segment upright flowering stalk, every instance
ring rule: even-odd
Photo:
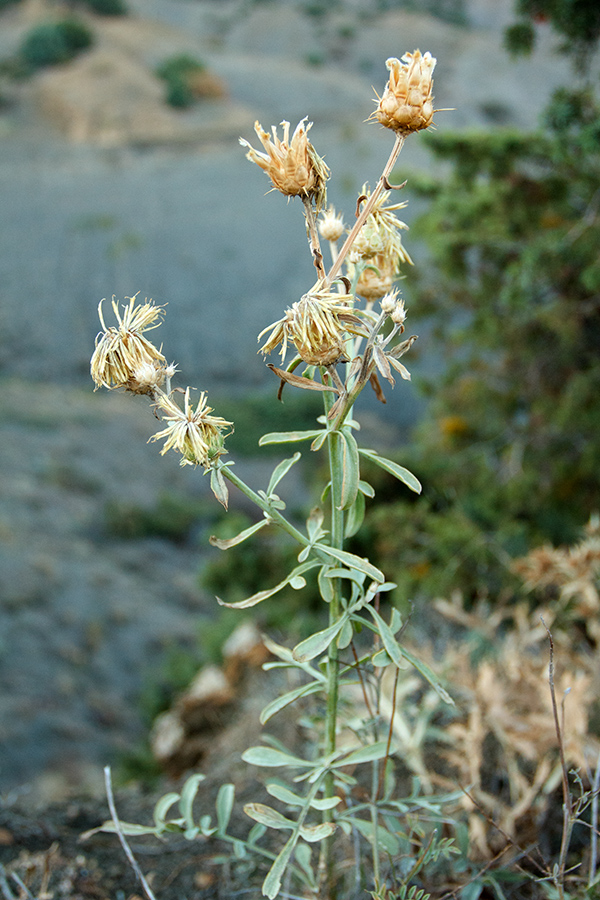
[[[171,367],[143,333],[157,325],[163,309],[146,303],[136,308],[133,298],[123,314],[113,302],[117,326],[102,329],[91,364],[95,384],[150,394],[164,425],[150,440],[164,440],[163,454],[172,449],[181,454],[181,464],[199,466],[210,472],[212,489],[220,502],[227,506],[226,480],[238,487],[263,513],[259,520],[231,539],[210,538],[213,545],[227,551],[265,527],[280,527],[299,544],[298,563],[280,583],[233,603],[218,599],[221,605],[246,610],[286,589],[303,589],[308,571],[316,575],[321,597],[328,607],[329,624],[291,649],[267,641],[277,665],[297,669],[299,678],[292,689],[270,702],[260,714],[263,723],[301,698],[321,695],[325,710],[324,733],[317,752],[304,759],[278,744],[249,748],[242,756],[247,763],[272,769],[294,769],[295,779],[286,783],[283,774],[267,786],[267,792],[284,806],[285,814],[263,803],[247,803],[243,810],[258,824],[245,841],[226,832],[233,804],[233,785],[223,785],[217,797],[217,827],[204,815],[196,827],[192,815],[192,801],[202,776],[193,775],[179,797],[170,793],[156,808],[163,810],[179,798],[181,816],[167,823],[162,816],[152,831],[178,830],[188,837],[215,835],[234,844],[236,856],[251,851],[270,861],[262,892],[271,900],[279,894],[287,871],[302,883],[305,895],[331,900],[336,891],[331,839],[337,830],[367,839],[373,861],[372,898],[391,898],[380,864],[401,853],[398,838],[407,829],[406,808],[390,795],[388,765],[395,752],[394,733],[395,688],[391,719],[384,729],[380,705],[382,671],[390,666],[397,681],[399,670],[411,662],[447,702],[452,702],[431,672],[399,644],[402,621],[397,609],[385,614],[381,597],[395,587],[373,563],[345,549],[345,541],[359,530],[365,511],[365,496],[373,497],[374,490],[361,476],[361,462],[366,458],[418,494],[422,488],[415,476],[399,464],[357,444],[353,404],[368,382],[383,401],[379,377],[394,386],[396,373],[405,381],[411,377],[400,359],[410,348],[416,336],[401,340],[407,312],[394,284],[402,264],[412,264],[399,235],[407,227],[394,215],[405,204],[389,202],[391,187],[388,178],[407,134],[429,126],[433,112],[431,74],[436,60],[416,52],[388,62],[391,76],[374,117],[395,133],[394,147],[373,193],[363,187],[355,222],[338,254],[337,243],[344,231],[343,219],[333,209],[325,211],[317,227],[317,215],[325,209],[325,186],[329,171],[306,137],[310,126],[302,119],[290,138],[289,123],[284,122],[282,138],[255,125],[262,151],[241,140],[249,158],[267,174],[274,188],[288,198],[299,197],[304,206],[310,251],[319,275],[315,284],[259,335],[263,355],[279,350],[282,368],[271,367],[282,383],[323,394],[324,412],[315,429],[263,435],[260,445],[309,441],[311,450],[326,448],[329,478],[320,499],[329,509],[313,508],[303,530],[288,519],[277,486],[301,456],[300,451],[276,464],[266,490],[254,491],[222,459],[223,443],[233,423],[214,415],[203,392],[194,405],[188,387],[180,405],[170,387]],[[349,727],[359,742],[349,749],[339,743],[339,693],[360,683],[367,715]],[[353,795],[355,767],[371,763],[371,790]],[[417,873],[431,852],[442,853],[444,844],[432,832],[411,870]],[[261,848],[259,841],[267,828],[285,833],[285,843]],[[320,236],[331,245],[333,263],[326,273],[320,246]],[[311,845],[320,844],[319,865],[313,866]],[[409,837],[411,853],[423,836]],[[402,863],[397,885],[406,873],[406,857]],[[373,645],[364,639],[373,632]]]

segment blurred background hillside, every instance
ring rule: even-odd
[[[183,648],[198,655],[196,632],[218,619],[213,594],[196,579],[200,559],[214,561],[205,544],[218,516],[203,479],[145,444],[158,425],[140,398],[93,394],[89,371],[100,299],[136,294],[168,305],[161,336],[165,353],[181,370],[181,383],[208,389],[218,413],[237,421],[234,456],[259,487],[273,463],[254,456],[260,432],[293,424],[285,416],[316,414],[305,405],[277,408],[273,379],[256,353],[256,335],[314,282],[301,209],[266,191],[264,176],[245,159],[237,137],[253,138],[253,127],[310,117],[312,142],[332,170],[328,199],[350,220],[363,182],[374,184],[389,153],[389,136],[366,119],[386,79],[385,59],[418,48],[436,56],[435,99],[440,110],[432,136],[408,140],[399,168],[416,186],[403,216],[410,225],[429,208],[430,216],[405,239],[420,273],[402,286],[419,350],[408,363],[417,386],[399,383],[383,408],[368,397],[363,412],[376,446],[396,451],[416,424],[422,431],[411,452],[427,476],[424,504],[407,509],[382,485],[388,508],[374,512],[368,538],[391,565],[406,598],[462,592],[471,603],[491,593],[510,595],[509,559],[547,540],[572,542],[600,501],[595,468],[598,278],[590,246],[580,252],[578,221],[592,243],[597,232],[598,126],[582,100],[580,121],[588,123],[588,149],[571,145],[571,158],[560,160],[527,134],[536,130],[554,90],[572,82],[570,63],[548,16],[537,16],[534,53],[512,59],[503,47],[504,30],[516,20],[512,0],[287,0],[127,0],[127,4],[0,1],[0,430],[0,792],[7,796],[59,797],[81,785],[96,786],[100,764],[133,746],[147,732],[139,693],[158,683]],[[514,269],[498,308],[486,307],[478,287],[498,285],[543,216],[553,247],[532,249],[529,269]],[[512,374],[529,390],[522,396],[505,378],[502,331],[518,357],[519,341],[549,351]],[[66,17],[79,23],[67,60],[44,60],[48,43],[56,48],[56,32],[38,33]],[[587,271],[577,300],[587,305],[582,321],[564,320],[553,287],[572,284]],[[449,335],[459,324],[478,327],[480,355],[457,340],[445,361],[434,323]],[[551,283],[535,301],[541,314],[533,326],[521,309],[542,268]],[[548,266],[572,232],[574,272]],[[470,381],[456,377],[426,417],[427,394],[436,398],[453,360]],[[291,503],[301,508],[309,491],[299,478],[289,489]],[[269,553],[243,565],[269,576]],[[587,335],[589,364],[581,376],[579,333]],[[531,432],[541,436],[529,466],[522,466]],[[577,115],[565,100],[562,124],[565,136]],[[463,208],[451,190],[457,176],[465,188]],[[572,375],[569,407],[556,398]],[[187,82],[169,64],[184,57]],[[574,338],[552,351],[555,334]],[[547,392],[548,368],[560,384]],[[444,178],[448,194],[435,187],[432,177]],[[574,201],[563,187],[573,173]],[[566,471],[554,472],[550,462],[562,459]],[[546,403],[530,417],[536,395]],[[482,389],[495,385],[497,404]],[[474,195],[483,183],[494,196]],[[431,318],[416,322],[419,305]],[[484,368],[502,357],[504,369]],[[562,421],[549,414],[560,405]]]

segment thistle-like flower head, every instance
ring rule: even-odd
[[[166,361],[161,351],[144,336],[144,332],[159,326],[164,309],[149,302],[136,306],[136,294],[124,305],[122,315],[115,299],[111,303],[118,325],[107,327],[104,320],[101,301],[99,305],[99,317],[103,329],[96,338],[96,345],[91,361],[91,375],[97,387],[103,386],[110,389],[125,388],[136,393],[151,393],[164,381]]]
[[[259,336],[259,341],[269,330],[271,333],[259,351],[266,355],[281,344],[281,358],[285,357],[289,341],[294,345],[300,358],[309,365],[325,366],[334,364],[340,360],[347,360],[345,341],[349,329],[361,322],[348,304],[349,298],[323,289],[318,282],[308,293],[286,310],[285,316],[277,322],[263,330]]]
[[[406,134],[428,128],[432,123],[434,110],[432,90],[433,82],[432,74],[437,60],[427,51],[423,56],[418,49],[412,53],[405,53],[401,60],[392,57],[386,61],[390,76],[382,97],[377,97],[377,108],[371,116],[385,126],[396,132]]]
[[[183,409],[171,397],[161,392],[158,396],[156,404],[163,420],[169,423],[167,427],[151,437],[149,441],[166,440],[161,452],[162,456],[171,448],[182,455],[181,465],[201,465],[208,469],[225,451],[223,444],[225,438],[230,432],[232,423],[220,417],[211,415],[213,409],[207,405],[205,392],[201,392],[195,409],[190,400],[190,387],[185,392]]]
[[[247,158],[258,165],[266,172],[275,188],[285,195],[314,199],[317,212],[326,204],[326,182],[329,176],[329,169],[314,149],[307,136],[312,124],[303,118],[297,126],[291,138],[289,136],[290,122],[282,121],[283,137],[278,138],[276,126],[272,126],[272,136],[265,132],[259,122],[255,122],[255,131],[263,147],[265,152],[255,150],[246,139],[240,138],[240,144],[248,149]]]

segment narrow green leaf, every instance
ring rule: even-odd
[[[452,706],[455,706],[455,702],[450,695],[440,683],[437,677],[428,665],[420,660],[407,650],[403,649],[403,654],[405,657],[430,684],[443,701]]]
[[[289,819],[270,807],[260,803],[247,803],[243,808],[246,815],[269,828],[280,830],[289,830],[295,828],[296,823]]]
[[[367,482],[363,480],[359,480],[359,491],[366,496],[372,499],[375,495],[375,491],[373,487]]]
[[[310,448],[311,451],[315,452],[321,449],[328,435],[328,431],[324,429],[312,442]]]
[[[333,641],[343,626],[346,619],[343,615],[337,622],[325,629],[310,636],[298,644],[293,651],[293,656],[297,661],[302,662],[311,660],[318,656],[326,650]]]
[[[290,858],[298,839],[298,833],[291,836],[278,855],[267,875],[262,886],[262,893],[271,900],[274,900],[281,888],[281,881],[288,864]]]
[[[403,652],[398,643],[392,630],[373,606],[369,605],[367,608],[372,616],[377,626],[384,648],[394,663],[399,668],[406,668],[406,664],[403,659]]]
[[[326,603],[330,603],[334,596],[334,592],[332,583],[328,576],[330,570],[330,566],[322,565],[318,575],[318,583],[321,596]]]
[[[361,558],[349,552],[318,543],[315,547],[329,555],[341,561],[351,568],[364,573],[378,583],[384,583],[385,577],[381,571],[374,566],[367,560]]]
[[[336,825],[332,822],[327,822],[316,825],[300,827],[300,836],[306,841],[310,843],[318,842],[331,836],[336,831]]]
[[[200,783],[205,780],[205,776],[199,773],[189,777],[184,784],[181,793],[179,801],[179,809],[182,816],[188,829],[194,828],[193,813],[192,808]]]
[[[284,460],[276,466],[273,472],[267,489],[267,495],[270,496],[282,479],[296,462],[300,460],[301,456],[301,452],[296,452],[292,457]]]
[[[260,721],[263,725],[278,712],[301,697],[315,693],[322,690],[323,686],[321,682],[316,681],[292,690],[276,698],[265,706],[260,715]]]
[[[246,750],[242,755],[242,759],[246,762],[253,765],[267,767],[279,767],[286,766],[300,768],[314,768],[314,764],[310,762],[275,749],[268,747],[256,746]]]
[[[362,747],[348,753],[334,761],[330,767],[335,768],[369,762],[381,759],[386,756],[387,748],[387,741],[381,741],[376,743]]]
[[[209,536],[209,542],[211,545],[223,550],[226,550],[239,544],[270,523],[265,519],[264,519],[244,530],[234,537],[230,539],[220,539],[213,535]]]
[[[349,618],[346,618],[345,620],[337,641],[337,645],[338,649],[343,650],[349,646],[353,637],[353,631],[352,624]]]
[[[381,825],[377,828],[376,837],[378,845],[386,852],[392,856],[397,856],[400,850],[398,839],[388,831]],[[350,821],[359,832],[373,845],[374,839],[374,835],[373,822],[352,817],[346,821]]]
[[[146,834],[151,834],[158,836],[164,832],[164,828],[155,826],[144,826],[133,823],[129,823],[119,820],[119,828],[125,836],[138,836]],[[101,826],[86,833],[86,836],[94,834],[101,831],[107,833],[117,833],[117,829],[113,821],[111,820],[104,822]]]
[[[284,443],[310,440],[321,434],[323,430],[319,429],[317,430],[280,432],[275,432],[266,434],[261,437],[259,441],[259,446],[278,443]]]
[[[359,530],[364,520],[366,504],[363,493],[359,491],[352,506],[348,510],[344,524],[344,536],[347,538],[354,536]]]
[[[318,810],[326,810],[331,809],[338,805],[341,801],[341,797],[336,796],[329,798],[314,799],[311,803],[311,807]]]
[[[171,806],[180,799],[180,794],[173,792],[169,792],[161,797],[157,802],[155,806],[153,815],[155,824],[158,828],[163,828],[165,824],[166,815]]]
[[[316,884],[315,875],[311,863],[311,848],[305,843],[298,843],[295,849],[294,855],[298,864],[307,877],[310,885],[316,893]]]
[[[233,808],[235,793],[235,789],[233,784],[222,784],[219,790],[216,801],[216,810],[218,827],[218,831],[222,834],[226,832]]]
[[[276,799],[285,804],[298,807],[304,807],[306,802],[305,798],[301,797],[282,785],[275,783],[268,783],[266,787],[267,792]]]
[[[340,509],[345,510],[350,509],[356,500],[360,471],[358,448],[357,443],[350,430],[343,428],[339,434],[338,444],[339,448],[339,458],[342,471]]]
[[[359,448],[359,453],[395,477],[416,493],[420,494],[422,489],[421,485],[417,478],[407,469],[392,461],[378,455],[376,451]]]
[[[286,585],[290,584],[294,589],[298,589],[304,586],[304,580],[299,578],[302,573],[320,564],[315,559],[304,563],[296,568],[282,581],[273,588],[261,591],[244,600],[233,603],[228,603],[217,597],[217,601],[220,605],[228,608],[243,609],[252,607],[282,590]]]

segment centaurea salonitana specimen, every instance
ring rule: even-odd
[[[304,759],[281,744],[252,747],[241,757],[249,764],[279,769],[277,781],[267,785],[267,792],[285,806],[285,815],[264,803],[247,803],[243,810],[256,824],[246,840],[227,834],[234,798],[233,785],[222,785],[217,797],[217,826],[205,815],[196,827],[191,804],[203,776],[193,775],[176,798],[182,817],[155,825],[156,835],[168,830],[233,843],[236,856],[256,854],[269,865],[262,893],[272,900],[281,892],[287,873],[301,884],[303,895],[330,900],[337,894],[332,839],[336,832],[367,839],[373,866],[368,879],[375,900],[393,896],[384,878],[392,870],[394,888],[405,878],[405,856],[394,874],[393,851],[399,835],[412,829],[387,788],[394,752],[394,712],[385,726],[380,706],[380,673],[389,666],[396,672],[410,661],[448,703],[453,703],[433,674],[400,645],[402,621],[398,609],[385,609],[386,592],[396,588],[371,561],[347,550],[344,541],[359,530],[365,513],[365,497],[375,493],[360,473],[364,457],[417,493],[422,489],[416,477],[399,464],[357,444],[353,406],[368,382],[385,403],[379,377],[394,387],[396,374],[406,381],[411,375],[400,360],[417,337],[401,340],[407,311],[393,283],[411,260],[399,237],[406,227],[394,214],[405,205],[391,202],[390,174],[407,135],[431,124],[433,57],[416,52],[388,62],[391,77],[373,117],[394,132],[394,148],[372,193],[364,186],[357,204],[356,219],[338,252],[337,243],[345,232],[343,218],[326,206],[325,191],[329,170],[308,139],[309,124],[303,118],[290,137],[290,124],[284,121],[282,137],[255,124],[262,151],[241,140],[249,160],[257,164],[285,198],[299,197],[303,205],[309,246],[317,276],[316,283],[259,335],[261,354],[279,351],[283,368],[270,367],[284,385],[321,392],[325,409],[314,430],[263,434],[260,445],[310,441],[311,452],[327,449],[329,475],[319,500],[309,516],[304,529],[293,522],[277,486],[301,456],[300,451],[276,464],[266,490],[254,491],[221,459],[231,422],[214,415],[203,392],[194,404],[188,387],[181,404],[170,387],[171,374],[162,354],[142,334],[157,325],[162,308],[130,303],[122,317],[113,303],[118,325],[99,336],[91,367],[96,384],[133,390],[143,383],[164,426],[150,439],[164,442],[161,454],[173,449],[181,455],[181,464],[200,466],[209,471],[214,495],[227,507],[227,481],[233,484],[262,512],[262,517],[231,539],[210,538],[213,545],[227,551],[264,528],[278,527],[298,544],[297,563],[283,580],[240,601],[217,600],[225,607],[247,610],[286,589],[299,590],[306,586],[305,574],[311,570],[328,611],[329,624],[290,649],[267,640],[268,648],[278,661],[268,664],[298,670],[293,689],[272,700],[260,714],[263,723],[299,699],[320,696],[324,727],[316,750]],[[369,714],[348,729],[358,738],[353,747],[339,746],[340,717],[339,694],[359,680]],[[409,840],[411,852],[444,853],[444,841],[415,829]],[[354,767],[371,763],[370,793],[354,793]],[[285,833],[285,842],[259,843],[271,829]],[[326,272],[320,239],[328,242],[333,262]],[[320,845],[317,865],[311,857],[313,844]],[[285,780],[290,766],[297,777]]]

